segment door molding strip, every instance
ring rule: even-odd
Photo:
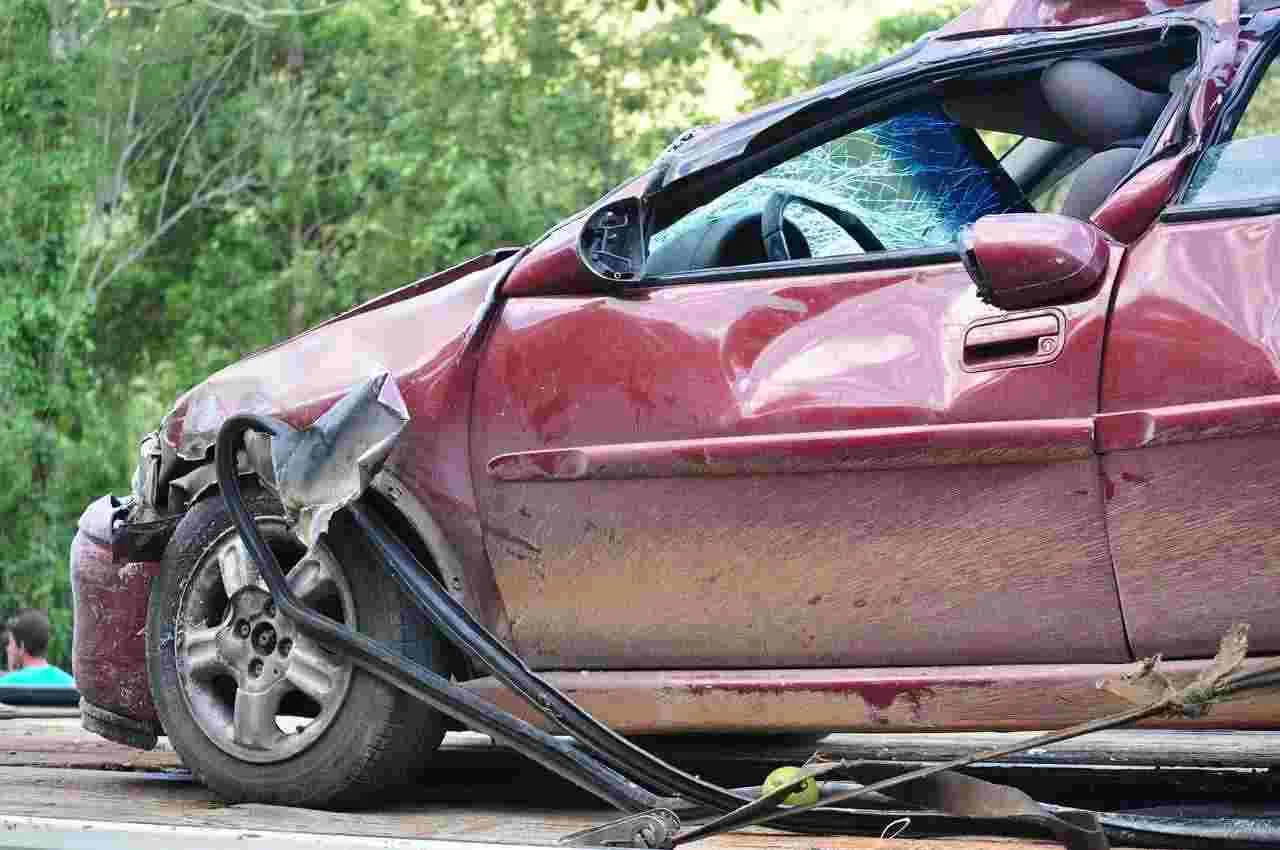
[[[1182,442],[1243,436],[1280,430],[1280,394],[1102,414],[1092,417],[907,426],[581,446],[500,454],[487,463],[488,474],[498,481],[515,482],[662,477],[707,477],[917,468],[939,466],[1049,463],[1085,459],[1092,455]]]
[[[489,475],[501,482],[668,477],[698,477],[827,472],[961,465],[1058,462],[1088,458],[1094,452],[1092,419],[1074,418],[895,427],[586,446],[501,454],[488,462]]]

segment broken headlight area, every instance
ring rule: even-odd
[[[162,437],[163,428],[146,436],[140,443],[138,464],[133,477],[130,496],[115,500],[108,539],[116,562],[159,560],[175,528],[191,505],[207,495],[218,484],[211,451],[206,459],[199,461],[184,460]],[[255,476],[267,486],[275,486],[267,439],[252,435],[236,459],[240,476]]]

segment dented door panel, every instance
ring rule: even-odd
[[[1109,284],[1088,300],[1063,307],[1063,353],[1048,365],[968,372],[964,365],[964,337],[974,322],[1003,314],[977,301],[970,279],[957,261],[915,268],[651,288],[621,297],[513,298],[504,305],[477,375],[472,462],[490,557],[521,654],[541,668],[774,667],[944,663],[959,656],[976,663],[1124,660],[1127,656],[1106,545],[1091,426]]]

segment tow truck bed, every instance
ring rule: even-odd
[[[193,779],[163,740],[155,751],[143,752],[112,744],[80,729],[78,718],[58,710],[0,710],[0,847],[169,848],[252,848],[258,841],[276,848],[382,847],[433,850],[484,850],[485,845],[547,847],[569,832],[607,821],[613,814],[589,796],[479,735],[451,734],[413,798],[364,812],[331,812],[263,805],[224,805]],[[1269,733],[1122,733],[1111,733],[1089,765],[1088,744],[1081,740],[1053,766],[1042,763],[981,768],[998,781],[1036,776],[1035,784],[1079,789],[1089,783],[1092,793],[1132,798],[1158,788],[1228,795],[1273,793],[1274,780],[1264,767],[1280,760],[1280,737]],[[757,829],[699,841],[708,850],[836,850],[949,848],[953,850],[1027,850],[1059,844],[1003,838],[892,839],[856,837],[805,837]],[[729,739],[680,741],[682,762],[737,785],[758,783],[772,765],[798,762],[815,741],[757,740],[750,742]],[[905,753],[910,761],[938,759],[972,744],[958,735],[846,735],[827,738],[823,746],[856,757],[884,759]],[[1190,767],[1147,767],[1145,761],[1169,765],[1171,752]]]

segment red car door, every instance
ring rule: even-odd
[[[1216,121],[1208,113],[1202,129],[1208,145],[1193,166],[1181,197],[1132,248],[1118,292],[1105,361],[1099,436],[1106,479],[1106,511],[1124,613],[1135,653],[1201,658],[1212,655],[1225,628],[1236,621],[1251,624],[1251,650],[1280,653],[1280,606],[1275,591],[1280,575],[1280,527],[1276,514],[1280,484],[1280,188],[1280,67],[1272,61],[1276,41],[1268,33],[1280,20],[1273,10],[1257,15],[1241,34],[1239,55],[1246,57]],[[1213,86],[1231,78],[1234,61],[1210,78],[1205,104],[1218,102]]]
[[[953,208],[931,222],[924,202],[905,223],[885,215],[868,223],[889,250],[849,254],[839,247],[819,250],[830,222],[797,226],[812,257],[788,262],[720,264],[653,277],[612,295],[521,296],[517,272],[477,373],[472,457],[488,552],[520,653],[539,668],[725,668],[1123,661],[1128,658],[1102,516],[1100,477],[1092,438],[1105,320],[1119,248],[1103,285],[1092,297],[1055,309],[1003,312],[981,303],[955,249]],[[813,159],[854,161],[863,177],[892,182],[914,155],[906,139],[942,134],[919,148],[935,154],[965,133],[918,111],[890,119],[838,151],[827,144],[795,159],[792,173],[763,175],[795,188]],[[762,221],[744,194],[685,228],[691,243],[712,241],[729,258],[760,251]],[[916,199],[948,191],[976,173],[965,147],[948,166],[896,188]],[[650,265],[677,240],[652,244]],[[917,244],[924,225],[939,232],[933,243]],[[551,268],[555,263],[534,255],[526,268]],[[875,145],[895,140],[890,154]]]

